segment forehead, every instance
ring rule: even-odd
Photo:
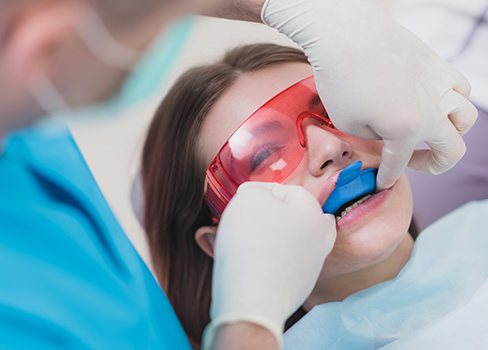
[[[309,76],[313,73],[312,68],[308,64],[300,63],[284,63],[274,65],[252,72],[243,73],[221,96],[208,114],[203,125],[199,141],[201,148],[203,158],[208,165],[226,141],[233,133],[250,115],[271,98],[291,85]]]

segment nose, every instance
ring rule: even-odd
[[[308,158],[308,167],[311,174],[317,177],[321,176],[332,169],[336,170],[345,167],[351,162],[352,154],[352,147],[348,142],[340,138],[338,134],[324,126],[322,121],[315,118],[308,118],[303,121],[302,128],[305,139]]]

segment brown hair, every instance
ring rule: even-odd
[[[203,123],[209,111],[224,91],[243,73],[257,70],[270,65],[288,62],[308,63],[305,55],[298,49],[270,44],[255,44],[235,48],[214,64],[193,68],[181,76],[161,103],[150,126],[142,156],[142,179],[145,196],[144,224],[149,241],[157,277],[165,290],[183,326],[195,347],[199,346],[204,328],[210,321],[209,313],[211,296],[212,259],[203,252],[196,243],[194,237],[196,231],[200,226],[212,225],[211,214],[204,201],[204,182],[206,166],[200,158],[197,146],[199,134]]]

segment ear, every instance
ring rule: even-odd
[[[195,236],[195,240],[201,249],[209,256],[213,259],[214,253],[214,249],[217,227],[218,226],[204,226],[196,230]]]
[[[77,1],[59,1],[42,6],[36,7],[20,16],[13,26],[4,42],[5,42],[3,49],[6,62],[11,68],[13,73],[19,78],[23,80],[29,79],[39,73],[43,68],[50,53],[54,49],[67,38],[73,35],[74,29],[82,20],[86,14],[86,7]]]

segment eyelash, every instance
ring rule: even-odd
[[[267,158],[277,151],[281,150],[283,147],[281,146],[265,145],[262,150],[255,154],[252,159],[250,163],[250,168],[251,172],[256,170]]]

